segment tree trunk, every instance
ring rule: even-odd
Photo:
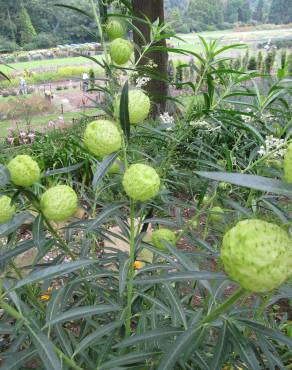
[[[164,22],[164,0],[132,0],[133,10],[133,16],[144,19],[146,15],[153,24],[158,18],[160,23]],[[166,102],[165,98],[168,94],[168,83],[161,81],[152,79],[145,87],[145,89],[151,97],[154,104],[152,112],[153,117],[156,117],[160,112],[164,113],[166,106]],[[147,57],[140,61],[140,65],[148,64],[150,58],[158,66],[155,71],[158,74],[167,79],[168,53],[166,52],[157,51],[147,54]],[[148,43],[150,40],[150,27],[146,24],[142,23],[138,21],[134,21],[134,25],[142,32]],[[144,46],[143,41],[137,32],[134,31],[134,42],[141,48]],[[156,46],[166,46],[166,40],[162,40],[157,42]],[[138,58],[140,53],[136,52],[136,61]]]

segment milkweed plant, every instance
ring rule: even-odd
[[[147,18],[139,20],[151,27],[151,40],[141,49],[128,37],[129,31],[140,32],[132,22],[131,6],[124,0],[127,12],[107,14],[104,20],[92,0],[92,10],[104,51],[103,58],[94,61],[105,69],[105,84],[91,89],[104,92],[103,113],[87,124],[77,143],[86,155],[78,165],[54,169],[44,168],[32,154],[18,154],[0,168],[0,260],[1,268],[0,291],[0,368],[5,370],[33,368],[55,370],[151,369],[156,370],[187,369],[288,369],[292,367],[291,275],[292,270],[291,208],[292,182],[292,148],[287,130],[283,132],[281,146],[286,151],[278,169],[264,174],[262,165],[272,158],[277,149],[257,155],[256,147],[264,145],[263,138],[249,120],[254,119],[260,127],[271,104],[277,99],[280,87],[269,90],[267,99],[238,87],[254,75],[243,72],[233,73],[222,58],[216,61],[216,57],[230,47],[221,49],[215,42],[202,41],[205,52],[190,54],[198,60],[197,79],[185,83],[191,91],[185,116],[172,117],[162,111],[162,116],[171,117],[171,122],[153,123],[150,117],[154,103],[143,87],[158,74],[149,55],[157,49],[156,42],[169,36],[167,25],[151,24]],[[204,147],[204,140],[220,140],[218,130],[224,130],[229,123],[237,139],[233,144],[234,148],[241,143],[251,153],[247,164],[220,142],[213,142]],[[245,109],[243,117],[231,112],[229,98],[246,94],[252,99],[250,106],[258,98],[254,115]],[[90,182],[81,184],[74,171],[85,171],[85,165],[93,170]],[[178,194],[184,181],[189,182],[187,200]],[[202,170],[201,162],[214,162],[213,171]],[[114,195],[110,201],[102,195],[110,189]],[[223,147],[225,155],[216,157],[218,146]],[[188,169],[190,176],[179,170],[183,166]],[[283,314],[280,304],[291,309]],[[187,51],[174,49],[179,54],[189,55]],[[159,47],[161,52],[169,51],[167,47]]]

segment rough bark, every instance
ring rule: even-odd
[[[136,17],[144,19],[146,15],[152,23],[159,19],[160,24],[164,22],[164,0],[132,0],[133,12]],[[166,107],[166,102],[165,98],[168,94],[168,83],[161,81],[152,79],[145,88],[151,97],[154,104],[152,114],[155,118],[160,112],[164,112]],[[166,52],[157,51],[147,54],[147,58],[142,59],[140,64],[147,64],[149,61],[148,57],[153,60],[158,66],[156,72],[167,79],[168,53]],[[150,26],[135,20],[134,24],[143,34],[148,43],[150,39]],[[137,32],[134,32],[134,41],[141,49],[143,46],[143,41]],[[166,40],[161,40],[155,45],[160,46],[166,46]],[[136,51],[136,61],[139,56]]]

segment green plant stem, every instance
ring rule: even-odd
[[[14,308],[7,303],[2,300],[1,302],[0,300],[0,307],[2,307],[9,314],[15,319],[18,320],[23,321],[23,324],[28,328],[26,329],[31,330],[29,323],[25,317]],[[68,357],[59,349],[54,345],[54,350],[58,356],[59,355],[64,361],[64,362],[68,364],[72,369],[77,370],[85,370],[80,367],[76,365],[74,361]]]
[[[34,293],[31,287],[31,286],[27,285],[26,288],[28,292],[28,294],[32,302],[34,302],[43,312],[45,311],[43,306],[40,301],[36,298]],[[24,278],[23,277],[20,270],[19,269],[15,264],[14,262],[9,263],[15,272],[17,276],[20,280]]]
[[[84,370],[84,369],[80,367],[70,358],[65,355],[60,349],[55,346],[54,345],[54,350],[58,356],[62,358],[65,363],[71,368],[75,370]]]
[[[94,0],[90,0],[91,5],[94,17],[97,25],[101,40],[101,42],[103,49],[105,59],[107,64],[111,63],[110,62],[106,46],[106,44],[103,33],[102,26],[100,21],[100,17],[97,12],[96,7],[96,3],[95,5]]]
[[[64,252],[65,252],[74,260],[76,259],[74,255],[71,251],[69,247],[62,239],[59,235],[58,233],[47,219],[44,217],[45,222],[49,230],[56,239],[57,239],[61,246]]]
[[[240,288],[223,303],[218,307],[212,311],[202,320],[201,324],[205,324],[209,323],[213,321],[217,318],[223,313],[231,306],[240,298],[245,294],[246,294],[246,290],[242,288]]]
[[[131,324],[132,310],[133,288],[134,269],[135,255],[135,204],[133,200],[131,198],[130,203],[130,265],[128,275],[128,284],[127,307],[127,311],[125,325],[125,333],[126,337],[129,337],[131,333]]]

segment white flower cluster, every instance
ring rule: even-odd
[[[157,68],[158,66],[154,61],[150,59],[148,62],[149,63],[145,65],[145,67],[152,68]]]
[[[192,121],[188,124],[191,126],[198,129],[202,129],[206,130],[210,132],[219,131],[221,130],[221,126],[217,126],[213,127],[210,123],[204,120],[200,120],[198,121]]]
[[[136,87],[138,88],[142,88],[140,87],[146,86],[151,79],[152,78],[144,77],[138,77],[136,80]]]
[[[170,116],[168,112],[166,112],[160,115],[160,117],[161,123],[166,124],[170,124],[170,125],[174,124],[174,117]]]
[[[266,137],[265,141],[265,145],[262,145],[259,150],[258,153],[260,156],[264,156],[275,150],[277,151],[272,155],[272,158],[276,159],[280,159],[284,157],[286,153],[286,149],[282,146],[285,142],[285,140],[283,139],[276,138],[271,135]]]
[[[203,120],[199,121],[192,121],[190,122],[190,126],[198,128],[210,128],[211,126],[207,121]]]

